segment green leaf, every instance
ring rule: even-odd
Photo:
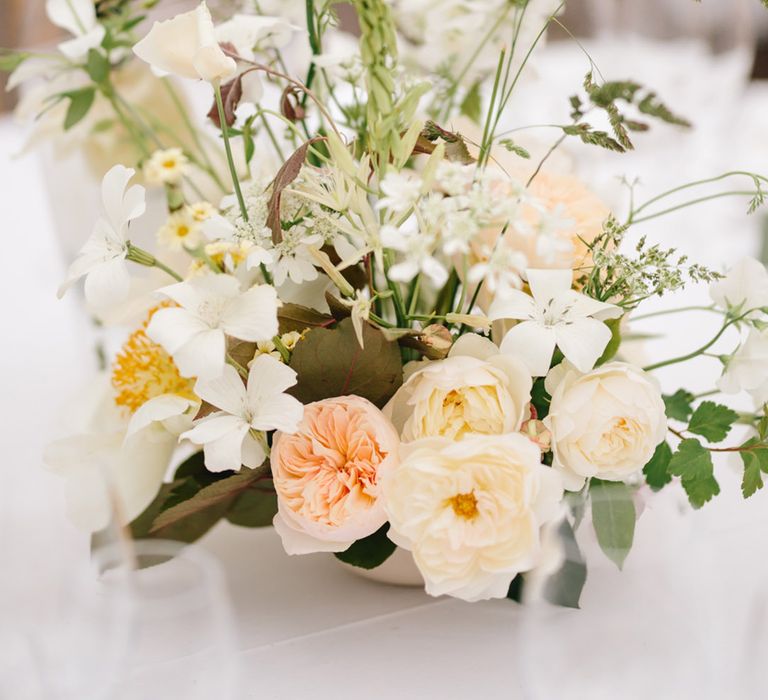
[[[757,438],[752,438],[741,446],[743,449],[739,453],[744,465],[744,473],[741,487],[744,498],[749,498],[758,490],[763,489],[763,473],[768,474],[768,444],[762,443]]]
[[[194,533],[199,537],[223,517],[235,500],[257,480],[265,474],[265,468],[256,469],[244,469],[233,475],[214,482],[196,492],[193,496],[162,511],[153,521],[149,532],[149,536],[173,539],[180,539]]]
[[[548,414],[551,402],[551,397],[545,387],[545,379],[542,377],[535,380],[531,392],[531,402],[536,410],[538,419],[543,420]]]
[[[523,600],[524,578],[522,574],[517,574],[510,584],[506,597],[519,603],[524,601]]]
[[[231,523],[243,527],[263,527],[271,525],[274,517],[277,512],[277,496],[269,482],[265,480],[257,485],[253,485],[236,498],[226,515],[226,519]]]
[[[4,53],[0,54],[0,71],[5,72],[12,72],[20,65],[31,56],[31,54],[22,52],[12,52],[8,53]]]
[[[631,490],[626,484],[619,482],[610,482],[596,479],[592,479],[590,486],[593,524],[601,550],[621,569],[633,543],[636,518],[636,513]]]
[[[517,145],[512,139],[504,139],[499,142],[507,151],[514,153],[520,157],[526,159],[530,159],[531,156],[529,151],[521,146]]]
[[[479,123],[482,116],[481,91],[480,93],[481,80],[474,82],[467,92],[460,106],[460,112],[476,123]]]
[[[556,605],[578,609],[580,605],[580,597],[587,578],[587,570],[585,562],[577,543],[573,529],[568,521],[564,520],[560,525],[559,534],[564,551],[564,562],[560,569],[549,578],[544,589],[544,598],[551,603]]]
[[[63,93],[63,96],[69,99],[70,103],[64,121],[64,129],[69,130],[82,120],[86,116],[94,101],[95,97],[95,90],[93,87],[81,88],[83,89]]]
[[[720,487],[714,476],[713,464],[710,453],[696,438],[682,440],[668,466],[669,473],[681,477],[682,483],[690,501],[694,508],[700,508],[720,492]]]
[[[691,417],[688,428],[690,432],[703,436],[710,442],[719,442],[725,439],[733,424],[738,418],[738,414],[729,408],[711,401],[706,401],[699,405]]]
[[[346,551],[334,554],[338,559],[348,564],[365,569],[372,569],[382,565],[394,552],[397,546],[387,537],[388,523],[371,535],[352,544]]]
[[[302,332],[310,328],[327,328],[335,323],[335,319],[329,315],[310,308],[290,303],[284,303],[278,311],[279,332],[282,334],[293,331]]]
[[[667,442],[662,442],[657,447],[651,459],[643,469],[647,484],[656,492],[661,489],[673,479],[668,470],[669,465],[672,455],[672,450]]]
[[[93,48],[88,51],[86,65],[86,71],[95,84],[100,84],[106,81],[110,74],[111,66],[106,57],[96,49]]]
[[[381,408],[402,384],[402,363],[398,344],[386,340],[381,332],[368,324],[363,325],[364,348],[360,348],[351,319],[344,319],[334,329],[316,328],[308,332],[293,350],[290,365],[297,373],[297,384],[289,392],[305,404],[326,398],[354,394],[366,398]]]
[[[670,418],[683,422],[687,422],[693,410],[691,403],[694,399],[694,395],[683,389],[679,389],[672,395],[665,395],[662,397],[664,401],[666,409],[666,415]]]

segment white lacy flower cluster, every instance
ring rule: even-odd
[[[574,261],[574,247],[570,239],[573,225],[567,203],[554,206],[526,189],[525,183],[493,170],[478,172],[475,167],[457,162],[440,162],[431,183],[411,170],[388,174],[381,184],[382,196],[377,206],[397,215],[409,215],[400,226],[386,225],[381,230],[382,245],[402,253],[402,260],[390,269],[393,279],[409,281],[422,272],[438,287],[446,282],[448,268],[455,265],[471,284],[476,285],[482,280],[490,293],[522,286],[522,274],[530,266],[572,268]],[[466,268],[456,261],[467,259]]]

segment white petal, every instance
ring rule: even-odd
[[[611,338],[611,332],[605,324],[599,321],[587,318],[577,320],[569,324],[558,324],[555,328],[557,344],[565,357],[581,372],[587,372],[591,370],[604,351]]]
[[[200,379],[209,379],[219,376],[225,368],[226,339],[223,332],[219,330],[207,330],[198,334],[187,343],[173,353],[173,359],[183,377],[196,377]]]
[[[102,25],[98,25],[86,33],[70,40],[59,43],[58,48],[64,56],[74,61],[78,61],[86,56],[90,49],[95,49],[100,46],[104,38],[106,31]]]
[[[126,433],[126,438],[156,422],[161,422],[170,418],[184,414],[191,407],[197,403],[193,400],[174,394],[164,394],[151,399],[138,408],[131,418]]]
[[[601,302],[578,292],[572,291],[568,294],[571,300],[573,311],[576,315],[587,316],[591,316],[599,320],[604,320],[616,318],[620,318],[623,314],[623,310],[619,307],[615,305]]]
[[[247,386],[248,398],[251,403],[258,403],[275,395],[279,395],[290,387],[296,385],[297,372],[268,354],[261,354],[253,360],[250,367]]]
[[[66,30],[76,36],[82,35],[92,29],[96,24],[96,14],[93,0],[47,0],[45,8],[48,18],[53,24]]]
[[[215,407],[235,416],[243,417],[246,398],[246,390],[243,381],[235,368],[230,365],[225,365],[221,376],[211,379],[198,381],[195,386],[195,394]]]
[[[214,472],[218,472],[230,470],[239,472],[243,461],[242,450],[244,439],[248,431],[248,425],[243,425],[237,429],[227,433],[217,439],[204,444],[204,461],[207,469]]]
[[[273,520],[273,525],[281,540],[286,553],[290,555],[299,555],[320,552],[342,552],[349,548],[353,542],[335,542],[320,540],[293,528],[288,523],[278,511]]]
[[[135,174],[135,170],[119,165],[115,165],[104,176],[101,187],[102,202],[105,213],[114,231],[119,233],[127,221],[141,215],[145,208],[144,187],[137,185],[132,187],[126,192],[127,184]]]
[[[532,294],[536,301],[537,305],[544,306],[550,300],[571,289],[573,278],[572,270],[534,269],[527,269],[526,275]]]
[[[131,281],[125,260],[121,257],[101,263],[90,270],[85,281],[85,295],[89,305],[97,309],[102,309],[118,303],[126,299],[130,291]]]
[[[193,428],[180,436],[180,439],[187,439],[196,444],[204,444],[218,439],[231,432],[239,430],[245,423],[241,417],[218,412],[197,421]]]
[[[177,350],[189,342],[199,334],[211,330],[200,318],[183,308],[161,308],[154,313],[146,330],[148,337],[156,343],[162,346],[168,353],[173,355]]]
[[[277,309],[277,293],[273,286],[265,285],[257,285],[230,302],[225,309],[222,318],[222,327],[227,334],[243,340],[254,341],[269,340],[278,333]]]
[[[546,375],[549,369],[556,343],[555,331],[531,321],[520,322],[506,333],[499,350],[503,353],[511,353],[523,361],[528,368],[532,376],[537,377]]]
[[[246,435],[242,444],[242,464],[247,467],[253,469],[262,465],[267,456],[261,443],[254,438],[249,431]]]
[[[294,433],[303,417],[304,407],[300,401],[286,393],[271,397],[270,402],[260,404],[251,421],[251,426],[255,429],[265,431],[275,429],[288,434]]]
[[[502,294],[497,294],[488,311],[488,318],[493,320],[504,319],[511,319],[524,320],[534,318],[536,314],[536,304],[530,296],[521,291],[509,288]]]
[[[459,356],[465,356],[474,357],[478,359],[485,360],[498,354],[500,349],[490,340],[474,333],[468,333],[458,338],[451,348],[449,355],[450,357]]]

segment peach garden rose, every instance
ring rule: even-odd
[[[352,543],[377,531],[387,520],[380,494],[381,475],[397,466],[399,438],[392,424],[374,404],[358,396],[342,396],[311,403],[305,406],[303,420],[294,434],[277,433],[272,447],[271,460],[274,484],[278,497],[278,512],[273,521],[287,554],[303,554],[321,551],[337,552],[346,550]]]

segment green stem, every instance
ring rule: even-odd
[[[261,107],[257,107],[257,112],[264,126],[268,136],[281,162],[285,162],[285,157],[274,133],[269,123],[266,115],[264,111]]]
[[[699,348],[685,355],[652,364],[644,367],[644,371],[652,371],[667,366],[687,361],[696,357],[707,351],[711,347],[719,340],[728,328],[742,320],[757,309],[750,309],[750,310],[735,318],[728,320],[711,340]]]
[[[638,321],[665,315],[673,314],[691,311],[707,311],[715,313],[722,313],[712,305],[709,306],[693,305],[691,306],[679,307],[671,309],[662,310],[641,315],[631,317],[631,321]]]
[[[287,364],[290,362],[291,355],[289,351],[281,340],[279,336],[273,336],[273,342],[276,348],[280,354],[284,362]]]
[[[486,152],[489,150],[488,137],[489,130],[500,82],[502,67],[505,55],[505,51],[503,48],[500,53],[496,71],[489,105],[482,136],[480,152],[478,156],[478,167],[481,167],[486,156]]]
[[[132,262],[148,267],[155,267],[163,271],[177,281],[182,282],[183,278],[177,273],[159,260],[150,253],[128,242],[126,259]]]
[[[305,0],[305,9],[308,34],[308,40],[313,57],[321,53],[321,49],[317,29],[314,6],[314,0]],[[306,88],[311,88],[316,72],[316,66],[313,60],[311,60],[305,81]],[[302,107],[305,107],[308,99],[308,93],[304,92],[301,102]]]
[[[754,196],[760,193],[753,191],[729,191],[706,196],[692,200],[686,202],[643,217],[637,218],[631,217],[628,222],[630,224],[636,224],[648,221],[685,208],[708,201],[724,197],[745,195]]]
[[[233,186],[242,216],[246,223],[249,219],[244,199],[242,193],[233,158],[231,146],[228,133],[228,129],[225,116],[220,84],[216,81],[213,85],[222,134],[224,142],[226,155],[230,171]]]
[[[401,291],[398,283],[389,278],[389,269],[391,265],[391,252],[385,251],[383,256],[385,273],[387,284],[392,293],[392,299],[398,326],[403,327],[405,324],[406,313]]]

